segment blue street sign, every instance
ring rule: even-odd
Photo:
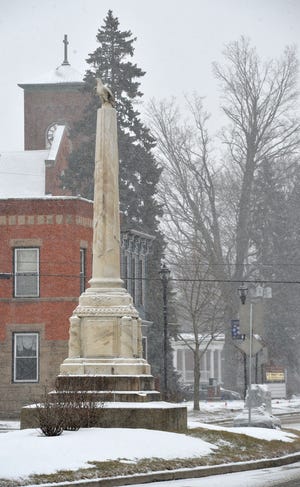
[[[245,335],[240,333],[240,324],[239,320],[235,319],[236,320],[231,320],[231,327],[232,339],[237,340],[243,340],[245,339]]]

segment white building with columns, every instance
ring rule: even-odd
[[[222,365],[223,361],[222,352],[223,351],[225,338],[223,334],[221,334],[208,343],[210,337],[201,339],[201,343],[200,350],[202,351],[200,363],[200,384],[207,385],[209,384],[209,379],[215,379],[217,384],[222,384]],[[193,384],[194,378],[194,367],[193,352],[190,347],[194,348],[194,334],[183,333],[176,338],[178,339],[173,339],[171,343],[173,350],[173,361],[175,370],[179,373],[184,384]]]

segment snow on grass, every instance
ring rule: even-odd
[[[231,433],[242,434],[253,437],[259,439],[270,441],[274,440],[288,442],[293,442],[297,436],[295,434],[276,429],[272,429],[256,427],[227,427],[204,423],[197,423],[197,427],[213,430],[220,431],[226,431]]]
[[[133,461],[144,458],[153,458],[170,459],[199,457],[208,455],[215,450],[216,446],[200,439],[186,435],[153,430],[135,429],[101,428],[90,428],[72,432],[66,431],[59,437],[45,437],[37,430],[33,429],[10,431],[0,434],[0,478],[19,478],[28,476],[32,474],[49,474],[61,470],[75,470],[81,468],[88,467],[88,461],[101,461],[123,459]],[[277,430],[272,430],[261,428],[228,428],[204,424],[199,425],[206,429],[224,430],[239,434],[245,434],[257,438],[269,440],[293,441],[293,434]]]
[[[18,430],[19,422],[0,421],[0,478],[15,479],[28,476],[35,473],[48,474],[64,469],[69,470],[88,467],[88,461],[100,461],[120,459],[126,459],[133,462],[142,458],[155,458],[169,459],[199,457],[208,455],[214,451],[215,446],[200,439],[185,435],[151,430],[129,429],[82,429],[77,432],[64,432],[60,437],[45,437],[37,430]],[[201,413],[191,411],[192,403],[185,404],[188,408],[189,426],[228,431],[232,433],[248,435],[259,439],[288,441],[293,441],[293,435],[284,431],[249,427],[227,427],[208,424],[208,420],[225,418],[244,407],[242,401],[219,402],[200,402]],[[288,412],[295,412],[300,411],[300,398],[295,398],[289,401],[285,400],[272,401],[273,411]]]
[[[0,478],[15,478],[25,477],[31,474],[46,474],[53,473],[59,470],[75,470],[81,468],[88,467],[87,461],[101,461],[121,459],[136,460],[144,458],[159,458],[166,459],[199,457],[207,455],[213,452],[215,446],[198,438],[194,438],[186,435],[159,431],[155,430],[106,428],[90,428],[72,432],[66,431],[59,437],[45,437],[37,430],[31,429],[7,432],[0,435]]]

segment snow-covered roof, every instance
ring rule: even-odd
[[[45,160],[48,156],[49,150],[32,150],[34,151],[11,152],[5,152],[0,154],[0,198],[22,197],[35,196],[41,196],[45,195]]]
[[[0,152],[0,199],[9,198],[38,197],[45,196],[45,161],[55,161],[60,143],[62,139],[65,127],[61,125],[56,128],[52,145],[50,149],[42,150],[30,150],[15,152]]]
[[[24,82],[18,84],[18,86],[23,87],[29,85],[35,85],[54,84],[77,83],[83,83],[83,75],[69,64],[62,64],[55,69],[37,78],[37,79]]]

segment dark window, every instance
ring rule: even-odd
[[[193,371],[194,369],[194,359],[193,352],[190,350],[186,350],[185,353],[185,369],[188,370]]]
[[[13,378],[14,382],[38,382],[38,333],[14,333],[14,365]]]
[[[182,350],[177,350],[177,368],[179,371],[183,371],[183,355],[184,351]]]
[[[14,293],[15,297],[39,297],[39,248],[15,248],[14,251]]]
[[[136,303],[136,280],[135,282],[136,275],[136,271],[135,273],[136,267],[136,261],[134,257],[132,257],[131,264],[131,295],[133,299],[134,303]]]
[[[143,264],[142,260],[139,260],[138,263],[138,274],[136,284],[136,305],[138,306],[142,306],[143,304],[143,284],[144,282],[142,278],[143,276]]]
[[[128,256],[125,254],[123,257],[123,278],[125,287],[128,291]]]
[[[86,272],[86,253],[85,249],[80,249],[80,293],[83,293],[85,290]]]
[[[142,337],[142,343],[143,353],[143,357],[146,361],[148,357],[148,352],[147,337]]]

